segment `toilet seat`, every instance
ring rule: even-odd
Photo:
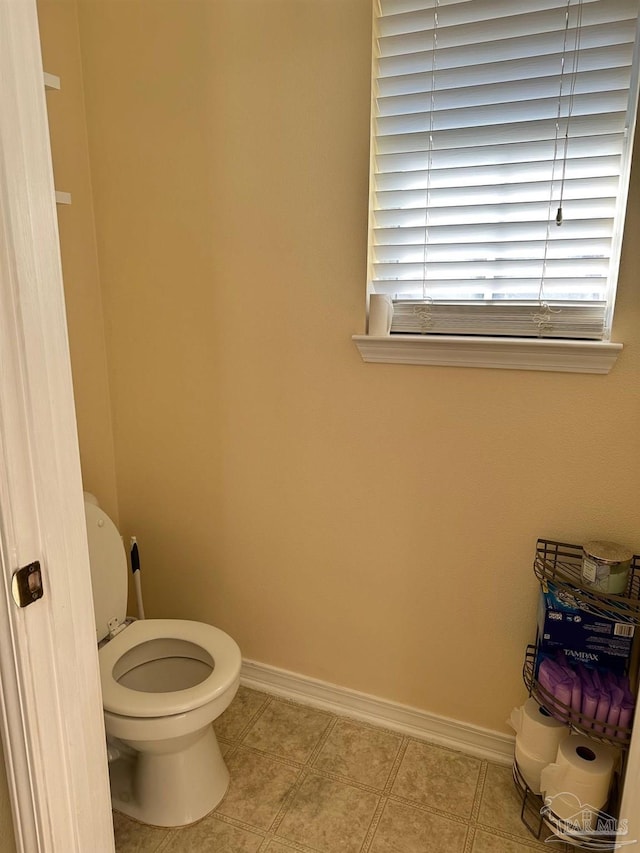
[[[197,708],[213,700],[226,691],[238,677],[241,660],[240,650],[234,640],[221,630],[207,624],[193,621],[168,619],[148,619],[133,622],[100,648],[98,652],[104,710],[120,716],[135,717],[161,717],[180,714]],[[214,661],[214,669],[204,680],[192,687],[168,692],[145,692],[127,687],[119,683],[114,676],[114,670],[122,656],[136,647],[153,640],[172,640],[185,641],[199,647]]]

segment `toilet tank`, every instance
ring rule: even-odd
[[[94,609],[98,642],[107,637],[110,631],[110,625],[123,623],[126,615],[128,585],[127,584],[127,559],[122,539],[116,527],[109,517],[92,501],[85,499],[85,509]]]

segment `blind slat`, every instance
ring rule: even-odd
[[[520,100],[527,102],[552,99],[555,109],[554,116],[558,111],[558,96],[561,85],[564,98],[560,102],[560,115],[568,115],[570,81],[559,74],[540,76],[526,80],[518,79],[498,83],[448,88],[439,78],[433,92],[427,87],[424,91],[408,94],[379,97],[377,103],[379,117],[397,116],[401,120],[401,116],[424,112],[426,103],[437,112],[463,108],[510,103]],[[579,73],[575,79],[574,95],[589,99],[596,93],[611,93],[622,90],[625,106],[631,64],[611,69],[602,69]]]
[[[563,53],[556,53],[501,62],[478,64],[474,67],[473,81],[474,85],[493,83],[501,83],[506,80],[526,80],[557,73],[561,66],[563,59]],[[616,44],[590,49],[582,49],[580,53],[580,73],[614,68],[631,65],[633,56],[633,43],[621,45]],[[402,95],[429,91],[431,87],[431,70],[383,78],[378,79],[377,98],[395,95]],[[436,76],[438,87],[443,89],[469,85],[468,67],[439,69]],[[565,65],[573,63],[573,51],[565,56]]]
[[[467,240],[473,242],[507,242],[527,240],[545,240],[547,236],[547,222],[542,220],[537,222],[533,221],[480,224],[461,224],[438,226],[429,226],[429,239],[430,245],[451,243],[458,244]],[[589,239],[595,237],[609,237],[611,233],[612,218],[583,220],[575,219],[566,222],[561,229],[557,228],[550,232],[551,241],[565,240],[569,237],[577,239]],[[392,246],[399,247],[420,244],[424,239],[424,227],[396,227],[392,228],[374,228],[373,239],[374,252],[380,246]]]
[[[478,41],[470,52],[468,45],[446,47],[439,46],[437,54],[437,69],[466,67],[474,69],[478,66],[526,59],[564,52],[564,34],[560,29],[551,40],[547,34],[533,34],[516,39],[504,39],[487,43]],[[412,52],[402,52],[388,56],[381,54],[377,60],[379,78],[431,71],[433,64],[432,44],[427,38]],[[633,21],[624,20],[581,28],[581,50],[616,45],[634,44]]]
[[[472,21],[464,22],[458,19],[446,7],[438,10],[437,42],[439,51],[447,48],[519,38],[523,36],[544,34],[549,42],[558,38],[561,50],[564,39],[566,3],[562,8],[534,12],[523,10],[513,14],[485,19],[473,17]],[[583,4],[582,28],[589,28],[633,19],[637,12],[634,6],[634,0],[596,0]],[[378,47],[381,56],[408,54],[425,49],[425,44],[433,38],[433,14],[425,15],[426,26],[399,34],[387,35],[379,32]],[[575,28],[577,3],[573,3],[570,20]],[[513,6],[503,4],[502,8],[513,12]],[[384,19],[378,29],[383,29],[385,25]],[[473,7],[470,12],[475,13]]]
[[[455,167],[470,169],[476,167],[481,168],[488,165],[499,166],[517,163],[525,164],[553,160],[554,140],[551,138],[520,143],[478,146],[462,149],[436,149],[429,152],[426,148],[421,150],[391,154],[378,154],[376,160],[377,170],[375,174],[377,183],[379,177],[389,173],[418,171],[422,170],[430,154],[432,169],[445,169]],[[620,156],[623,149],[624,134],[620,133],[589,137],[571,137],[567,153],[569,160],[584,157]]]
[[[379,191],[408,190],[424,190],[445,187],[466,187],[501,184],[517,184],[552,180],[555,172],[555,180],[560,179],[561,167],[556,163],[555,170],[553,160],[549,159],[529,162],[481,166],[464,166],[459,168],[417,169],[411,171],[391,172],[376,174],[376,186]],[[620,159],[618,155],[609,156],[574,158],[567,161],[565,174],[567,179],[607,177],[618,177],[620,169]]]
[[[431,114],[427,111],[398,116],[379,116],[375,122],[378,135],[399,134],[457,129],[483,127],[497,128],[502,125],[521,122],[527,119],[531,121],[542,120],[555,120],[558,113],[558,97],[482,105],[456,108],[435,109]],[[625,113],[628,103],[628,91],[619,89],[614,91],[577,95],[573,101],[573,116],[582,117],[599,114],[606,108]],[[569,96],[562,96],[560,112],[561,117],[567,117]]]
[[[506,298],[508,294],[514,294],[514,298],[537,297],[540,280],[538,276],[520,277],[503,277],[490,280],[470,280],[459,279],[465,292],[482,293],[490,290],[497,298]],[[600,291],[606,282],[606,278],[590,277],[580,277],[567,275],[562,277],[548,277],[544,285],[552,292],[566,291],[579,293],[586,299],[596,299],[595,294]],[[417,299],[422,292],[423,283],[421,279],[413,280],[383,280],[375,290],[399,299]],[[433,279],[429,286],[429,292],[435,298],[452,299],[459,298],[450,279]],[[516,297],[517,292],[520,296]]]
[[[558,193],[551,193],[548,180],[517,184],[469,186],[436,188],[429,192],[429,203],[435,206],[446,206],[453,207],[503,203],[509,200],[516,202],[531,201],[547,201],[556,197]],[[576,199],[615,196],[619,181],[618,177],[599,177],[595,178],[567,180],[564,190],[564,198],[568,201]],[[376,209],[408,208],[425,205],[425,192],[421,190],[404,190],[402,191],[376,192]]]
[[[536,260],[544,258],[546,242],[544,234],[542,239],[500,242],[490,241],[457,243],[454,247],[449,243],[429,243],[429,262],[494,261],[509,259],[519,260]],[[594,259],[609,258],[612,238],[604,236],[598,237],[590,236],[571,239],[555,239],[547,244],[547,258],[560,259],[584,258]],[[419,244],[403,244],[401,245],[375,245],[374,250],[374,263],[379,264],[395,263],[397,265],[422,263],[424,256],[424,246]]]
[[[527,203],[516,199],[510,203],[442,207],[429,207],[429,221],[432,226],[454,224],[459,225],[508,222],[547,221],[549,213],[548,200]],[[566,221],[589,219],[593,217],[602,218],[613,218],[616,211],[616,196],[597,198],[591,197],[570,201],[570,215]],[[423,206],[407,209],[373,210],[373,219],[377,227],[409,227],[424,226],[427,209]]]

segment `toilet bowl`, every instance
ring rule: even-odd
[[[105,727],[109,744],[109,767],[113,808],[144,823],[160,826],[182,826],[198,820],[215,808],[227,790],[229,778],[211,723],[228,707],[238,688],[241,656],[238,646],[225,632],[205,623],[173,619],[126,620],[127,559],[119,532],[107,515],[89,497],[85,504]]]

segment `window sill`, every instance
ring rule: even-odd
[[[382,337],[353,334],[352,338],[365,362],[509,369],[600,374],[608,374],[614,365],[623,346],[619,343],[589,341],[491,337],[392,335]]]

